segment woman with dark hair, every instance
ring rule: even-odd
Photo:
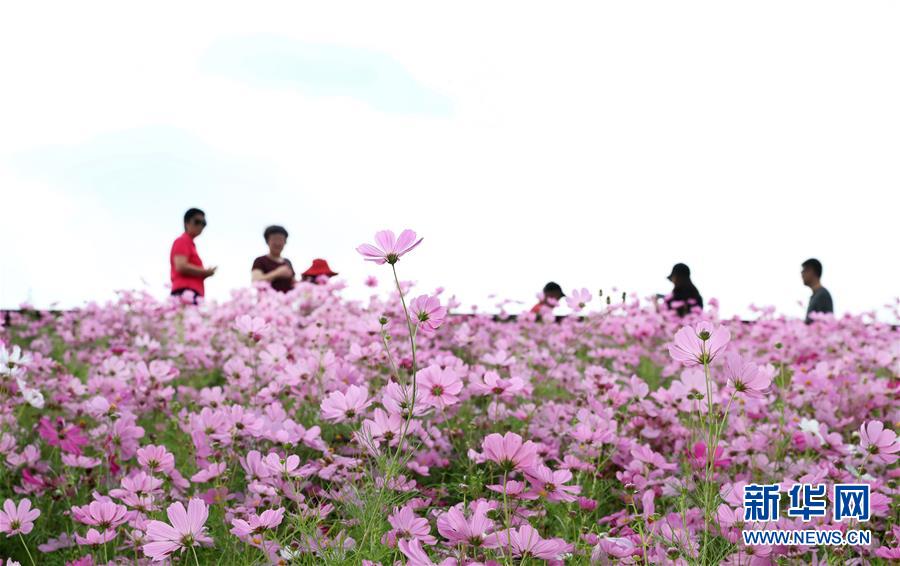
[[[266,228],[264,232],[264,237],[269,249],[269,253],[255,259],[251,269],[252,282],[265,281],[270,283],[273,289],[282,292],[290,291],[293,287],[295,282],[295,274],[291,262],[281,255],[286,243],[288,233],[283,226],[273,225]]]

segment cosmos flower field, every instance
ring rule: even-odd
[[[412,287],[417,274],[404,272],[406,254],[428,253],[406,230],[397,237],[384,231],[358,249],[379,277],[368,302],[342,299],[342,283],[302,284],[286,295],[257,287],[239,290],[227,302],[187,305],[124,292],[116,302],[52,315],[14,314],[0,333],[0,453],[0,557],[24,564],[410,564],[890,564],[900,560],[898,364],[900,360],[900,332],[867,316],[824,318],[808,325],[764,309],[755,323],[719,319],[714,310],[681,318],[630,297],[600,295],[599,290],[569,293],[576,314],[556,320],[547,312],[510,318],[459,314],[453,297]],[[783,515],[773,525],[743,522],[743,487],[749,483],[870,485],[872,544],[865,546],[744,546],[739,532],[749,529],[839,529],[862,527],[827,516],[805,521]]]

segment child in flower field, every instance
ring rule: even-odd
[[[535,314],[539,313],[543,310],[552,310],[565,296],[562,289],[558,283],[550,281],[545,285],[540,296],[539,302],[532,307],[530,312]]]
[[[822,320],[814,325],[766,313],[754,326],[690,314],[679,320],[633,300],[590,309],[587,289],[570,293],[570,307],[586,311],[549,326],[529,317],[503,323],[488,315],[453,317],[453,303],[404,283],[407,257],[423,240],[410,230],[381,233],[358,249],[393,285],[391,292],[366,302],[344,300],[334,285],[305,285],[291,294],[302,308],[286,310],[280,293],[236,293],[230,300],[191,310],[135,292],[108,304],[36,319],[13,316],[0,335],[0,556],[24,564],[335,564],[460,566],[522,564],[891,564],[900,556],[897,519],[898,437],[897,369],[900,341],[892,327],[860,317]],[[827,486],[829,513],[804,521],[785,506],[768,528],[872,531],[872,544],[840,547],[745,545],[741,532],[768,526],[745,518],[745,488],[753,484]],[[838,483],[868,487],[870,518],[836,519],[832,491]]]

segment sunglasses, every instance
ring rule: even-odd
[[[206,227],[207,223],[205,219],[194,218],[192,221],[193,224],[202,226]]]

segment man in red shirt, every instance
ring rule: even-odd
[[[188,293],[193,296],[193,302],[197,304],[197,297],[204,296],[204,279],[216,273],[216,267],[204,268],[196,248],[194,241],[203,231],[206,225],[205,214],[201,209],[191,208],[184,214],[184,226],[185,232],[174,241],[170,254],[171,280],[172,295],[180,296]]]

